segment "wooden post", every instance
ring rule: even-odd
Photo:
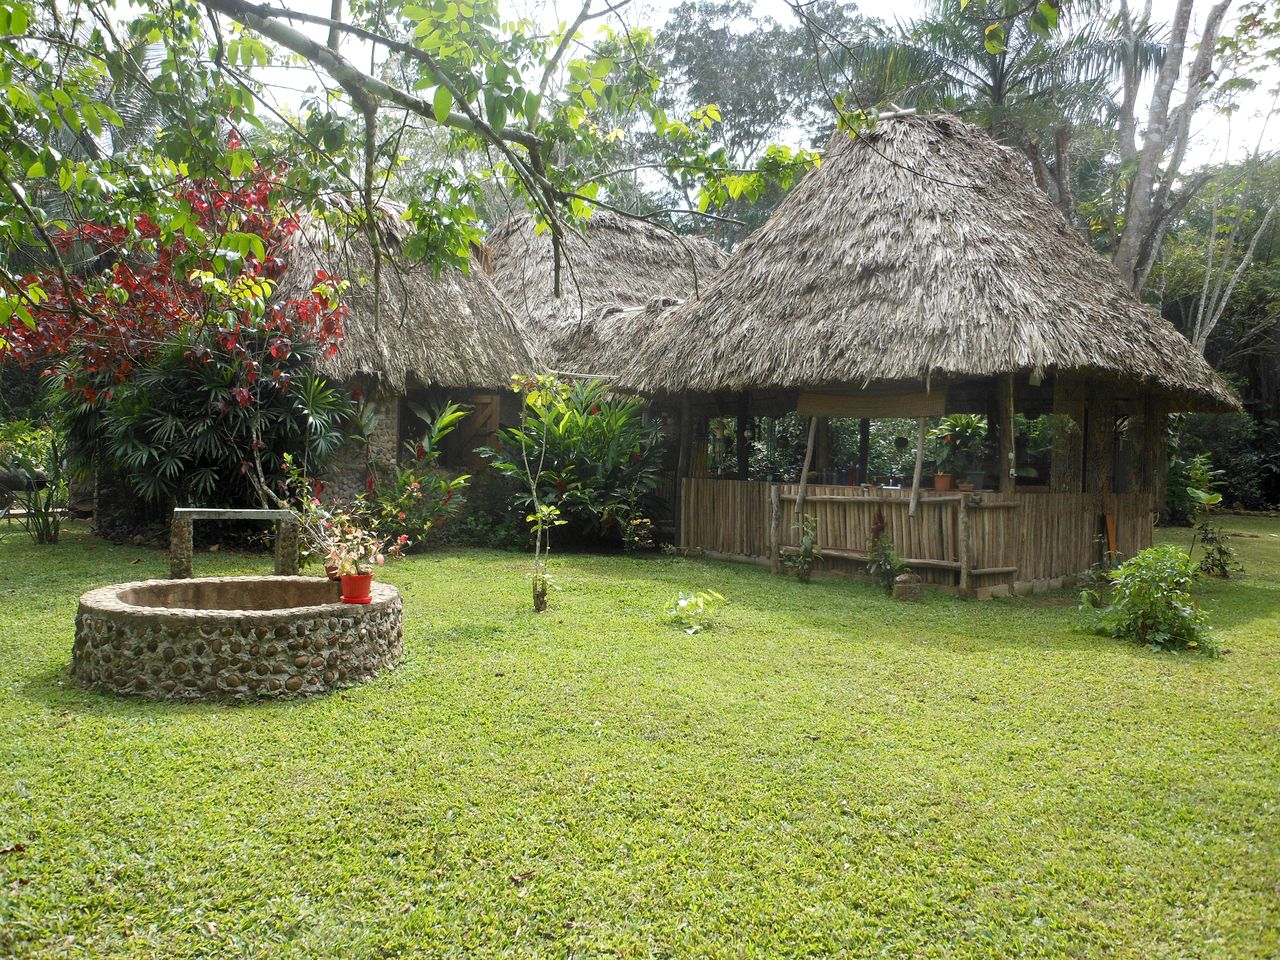
[[[968,507],[969,496],[963,494],[957,504],[957,540],[960,566],[958,587],[960,595],[964,597],[970,596],[972,592],[970,582],[971,561],[970,552],[970,533]]]
[[[743,391],[739,396],[737,408],[735,450],[737,457],[737,469],[738,479],[744,481],[749,479],[750,446],[745,434],[750,425],[750,410],[749,395]]]
[[[857,472],[857,482],[862,483],[868,482],[870,450],[870,419],[864,417],[859,420],[859,446]]]
[[[771,506],[770,529],[770,551],[771,571],[778,574],[781,570],[780,551],[782,513],[781,503],[780,485],[774,482],[770,487],[770,502]]]
[[[926,418],[922,417],[918,419],[918,435],[912,485],[909,508],[909,516],[914,517],[917,512],[923,465],[924,449],[926,441],[927,427]]]
[[[999,413],[999,489],[1002,494],[1014,493],[1016,472],[1014,426],[1013,375],[1008,374],[999,379],[998,409]]]
[[[804,462],[801,474],[795,508],[796,518],[803,518],[803,507],[807,489],[808,477],[812,461],[819,417],[815,416],[811,418]]]
[[[678,447],[674,497],[675,503],[675,524],[677,543],[680,543],[680,532],[684,517],[684,502],[682,496],[682,486],[689,471],[693,438],[693,426],[691,418],[690,404],[687,394],[681,397],[679,413]]]

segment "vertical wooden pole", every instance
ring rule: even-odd
[[[684,482],[689,473],[693,429],[689,399],[685,394],[680,401],[677,463],[675,481],[675,498],[676,514],[675,521],[677,544],[682,542],[682,527],[684,520],[685,503],[682,494]]]
[[[773,573],[779,573],[781,569],[780,554],[781,527],[782,517],[780,485],[773,482],[770,486],[770,502],[771,506],[770,527],[770,553],[771,569]]]
[[[870,418],[860,418],[859,423],[859,446],[857,472],[857,482],[862,483],[870,482],[868,476],[870,452]]]
[[[957,506],[957,540],[960,566],[958,587],[961,597],[970,596],[972,591],[970,581],[971,577],[970,536],[968,505],[969,496],[962,494]]]
[[[918,435],[912,485],[909,508],[909,516],[914,517],[917,512],[923,465],[924,449],[927,437],[927,419],[921,416],[918,420]]]
[[[1002,376],[998,381],[999,387],[998,405],[999,417],[999,489],[1002,494],[1010,494],[1014,492],[1016,472],[1014,425],[1013,374]]]
[[[742,392],[739,396],[737,407],[735,449],[737,456],[737,475],[739,480],[749,480],[750,445],[745,436],[746,431],[750,425],[750,406],[748,393]]]
[[[805,457],[800,478],[795,510],[796,518],[802,518],[805,495],[807,490],[808,476],[812,462],[819,417],[813,416],[810,423]]]

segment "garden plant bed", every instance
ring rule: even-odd
[[[90,590],[80,598],[70,674],[80,683],[124,694],[173,699],[239,698],[269,695],[305,695],[323,693],[371,677],[394,664],[402,653],[402,606],[398,590],[386,584],[374,584],[372,602],[363,606],[342,603],[340,585],[325,578],[276,576],[272,577],[223,577],[133,582]]]

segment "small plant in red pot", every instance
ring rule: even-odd
[[[333,538],[333,558],[342,582],[342,599],[344,603],[363,604],[371,603],[371,586],[375,570],[389,559],[398,558],[409,544],[408,535],[401,535],[389,544],[366,529],[351,522],[348,517],[335,518]]]

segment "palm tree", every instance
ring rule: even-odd
[[[891,102],[924,110],[946,110],[960,114],[1024,153],[1039,183],[1073,222],[1076,218],[1071,188],[1070,145],[1076,127],[1101,124],[1116,111],[1116,96],[1124,60],[1124,38],[1103,2],[1083,0],[1064,6],[1061,21],[1046,34],[1036,31],[1024,4],[1011,0],[973,0],[965,6],[952,0],[932,0],[927,14],[918,21],[883,29],[876,37],[849,50],[860,88],[878,103]],[[1157,69],[1164,55],[1164,45],[1151,27],[1144,24],[1138,38],[1137,64],[1144,73]]]

